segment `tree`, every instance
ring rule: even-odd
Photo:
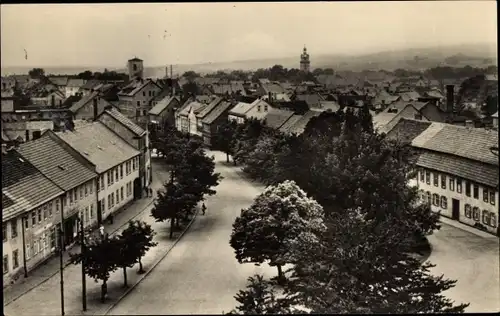
[[[128,243],[128,240],[122,238],[118,238],[116,242],[117,242],[118,246],[118,256],[115,258],[117,262],[117,266],[123,269],[124,283],[124,287],[128,287],[127,276],[127,268],[133,266],[137,261],[137,254],[135,251],[133,244]]]
[[[240,290],[235,298],[239,305],[228,314],[235,315],[249,315],[272,314],[286,314],[290,313],[290,310],[282,308],[279,303],[280,303],[274,292],[273,282],[267,281],[260,275],[256,275],[248,278],[248,284],[245,290]]]
[[[182,77],[186,78],[187,79],[191,82],[196,78],[200,77],[200,74],[199,74],[194,71],[187,71],[183,73]]]
[[[101,286],[101,301],[104,302],[107,291],[107,281],[109,278],[111,272],[115,271],[118,267],[118,259],[120,256],[121,243],[118,237],[110,237],[107,235],[102,238],[97,238],[90,240],[85,247],[85,251],[77,254],[70,254],[70,262],[76,265],[81,263],[84,264],[84,268],[85,274],[92,278],[97,282],[100,280],[104,283]]]
[[[232,154],[232,149],[233,139],[236,131],[237,125],[236,121],[228,120],[219,126],[214,142],[215,147],[223,151],[226,155],[226,161],[229,162],[229,155]]]
[[[267,262],[272,266],[276,266],[278,270],[278,282],[284,281],[283,265],[294,262],[294,254],[291,250],[299,235],[302,234],[314,238],[314,233],[319,233],[325,229],[323,222],[323,209],[317,202],[307,197],[306,193],[292,181],[286,181],[278,185],[269,187],[255,199],[252,205],[247,209],[243,209],[240,216],[235,220],[230,240],[230,244],[235,251],[236,260],[241,263],[251,263],[260,264]]]
[[[28,72],[29,76],[34,79],[40,79],[44,77],[45,76],[45,72],[44,69],[40,68],[34,68]]]
[[[150,225],[142,221],[136,220],[130,220],[127,228],[121,233],[120,238],[132,249],[130,249],[134,255],[133,256],[139,264],[139,268],[138,273],[144,273],[143,267],[141,259],[146,253],[149,249],[156,246],[158,242],[154,242],[153,239],[156,234]]]
[[[158,222],[162,222],[166,220],[170,220],[170,233],[169,238],[172,239],[175,222],[188,207],[191,207],[195,198],[185,192],[185,188],[177,183],[173,182],[169,182],[164,185],[165,191],[158,191],[158,196],[156,200],[155,205],[151,212],[151,216]]]

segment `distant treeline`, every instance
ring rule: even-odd
[[[94,72],[87,70],[76,75],[75,74],[69,75],[56,75],[52,74],[46,75],[44,69],[40,68],[34,68],[28,73],[32,78],[49,77],[65,77],[73,79],[77,79],[92,80],[92,79],[108,81],[126,81],[129,79],[128,74],[124,73],[120,73],[115,71],[109,71],[105,68],[103,72]]]

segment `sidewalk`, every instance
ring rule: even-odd
[[[43,284],[51,278],[55,277],[59,279],[60,264],[59,261],[59,255],[55,255],[30,272],[28,278],[21,277],[17,283],[8,286],[3,289],[4,301],[5,306],[15,301],[20,297]],[[134,201],[127,205],[114,216],[113,224],[104,224],[105,231],[111,235],[118,232],[127,227],[128,222],[137,217],[153,203],[156,194],[156,190],[162,187],[165,180],[168,179],[168,173],[164,171],[156,171],[155,175],[151,186],[154,192],[152,197],[147,197]],[[65,277],[66,271],[69,264],[69,253],[80,253],[80,246],[76,244],[65,251],[63,255]]]
[[[444,216],[440,215],[440,222],[447,225],[466,231],[482,238],[491,240],[497,242],[499,239],[499,237],[489,233],[459,222],[460,221],[453,220]]]

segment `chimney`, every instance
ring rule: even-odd
[[[96,120],[97,120],[98,114],[98,102],[97,98],[94,98],[93,101],[93,119]]]
[[[451,113],[453,112],[454,104],[454,85],[446,85],[446,105],[445,112],[447,113]]]
[[[173,68],[171,64],[170,67],[170,78],[173,78]]]

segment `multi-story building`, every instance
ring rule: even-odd
[[[104,220],[130,202],[136,198],[140,197],[141,189],[139,170],[139,161],[141,153],[101,122],[97,121],[80,127],[74,131],[60,132],[56,133],[58,137],[64,141],[67,145],[75,149],[82,156],[95,166],[95,170],[98,175],[97,196],[98,201],[97,212],[103,221]]]
[[[47,178],[28,161],[26,160],[14,150],[2,153],[2,206],[3,258],[3,276],[4,286],[16,280],[23,274],[27,276],[28,271],[42,262],[55,251],[57,243],[56,225],[60,223],[61,201],[64,191]]]
[[[84,223],[84,227],[96,226],[100,220],[97,208],[97,175],[95,171],[95,167],[90,163],[78,152],[66,144],[51,131],[46,131],[39,139],[21,144],[17,150],[23,158],[35,166],[46,178],[51,180],[55,185],[61,189],[64,193],[61,197],[61,205],[64,213],[62,217],[56,218],[57,224],[64,220],[64,242],[66,246],[73,243],[79,229],[78,217],[82,219]]]
[[[149,186],[152,181],[151,158],[149,131],[143,129],[126,117],[115,108],[108,108],[98,118],[99,121],[123,139],[130,145],[140,152],[139,161],[139,172],[141,187],[139,197],[144,192],[144,188]]]
[[[129,118],[142,125],[146,125],[148,122],[148,114],[151,109],[151,99],[153,98],[161,92],[162,88],[150,79],[136,78],[138,79],[133,80],[121,90],[118,94],[119,101],[118,106],[122,113]]]
[[[452,219],[468,225],[476,227],[494,234],[498,234],[498,221],[499,213],[498,204],[499,164],[498,157],[492,152],[491,147],[498,146],[498,135],[496,131],[458,126],[441,123],[432,123],[415,137],[411,142],[412,147],[416,148],[419,154],[417,162],[418,172],[417,180],[413,182],[421,191],[421,200],[431,204],[432,210]]]

